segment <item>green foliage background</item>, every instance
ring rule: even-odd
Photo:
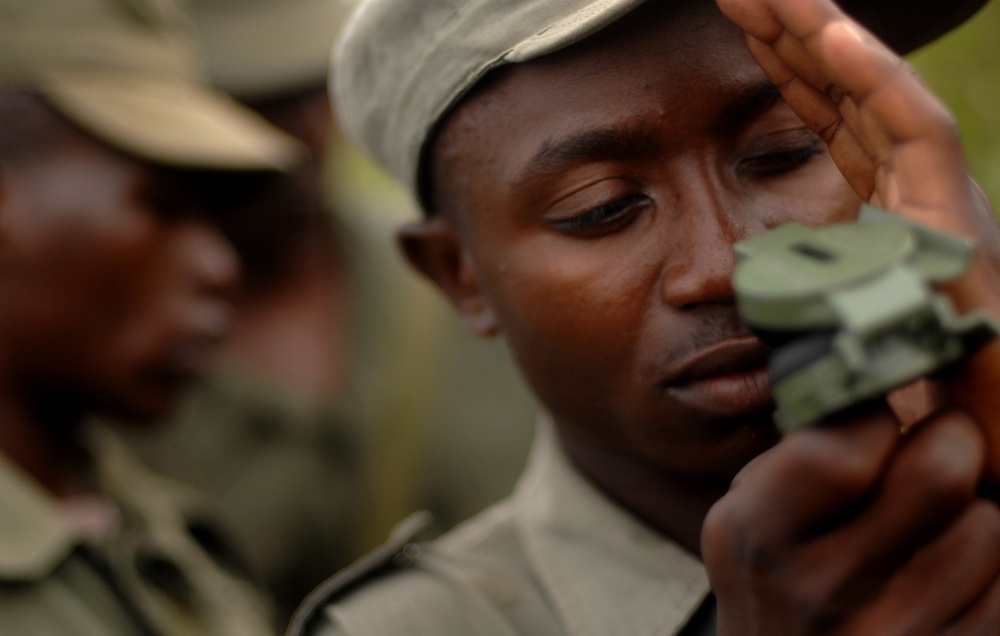
[[[956,116],[973,175],[984,189],[992,202],[995,210],[1000,206],[1000,2],[994,1],[961,28],[910,56],[909,60],[926,82],[944,101]]]

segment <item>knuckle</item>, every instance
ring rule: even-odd
[[[975,488],[975,472],[969,471],[967,466],[948,457],[941,453],[929,453],[910,461],[904,476],[905,480],[916,490],[922,492],[925,502],[930,506],[949,504],[954,505],[966,500],[973,495]]]
[[[979,546],[985,550],[984,554],[1000,555],[1000,508],[995,503],[985,500],[977,500],[968,507],[965,513],[965,521],[973,535],[970,539],[970,545]]]
[[[966,501],[973,496],[978,484],[981,467],[980,443],[975,434],[963,421],[953,418],[950,426],[937,426],[935,431],[923,439],[917,448],[907,454],[902,475],[912,485],[923,490],[929,500],[942,503]]]
[[[825,487],[848,493],[861,493],[870,489],[881,468],[880,462],[873,461],[870,456],[855,445],[842,443],[829,435],[818,435],[809,430],[809,434],[791,435],[786,438],[789,445],[787,473],[792,476],[812,475],[816,479],[822,479]]]
[[[776,550],[761,528],[768,525],[761,520],[757,509],[733,498],[724,498],[711,508],[705,519],[702,530],[702,558],[716,584],[722,584],[721,576],[726,575],[730,581],[739,579],[744,585],[747,580],[760,580],[779,569],[786,555],[784,550]]]
[[[703,561],[710,572],[714,569],[725,569],[733,560],[739,529],[743,525],[735,520],[731,497],[725,497],[711,507],[703,523],[701,534],[701,544]]]

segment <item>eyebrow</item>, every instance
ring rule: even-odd
[[[723,97],[723,106],[713,126],[714,132],[721,137],[733,136],[750,121],[758,117],[777,103],[783,100],[783,96],[777,86],[768,80],[764,80],[738,89],[732,93]]]
[[[541,147],[510,183],[513,188],[532,180],[543,180],[559,174],[572,166],[583,163],[650,159],[654,157],[662,150],[664,144],[658,127],[652,124],[634,124],[625,123],[581,131],[565,138],[551,138],[544,141]],[[765,81],[740,87],[728,94],[721,95],[724,104],[712,125],[713,132],[720,137],[735,135],[743,126],[783,99],[779,90],[771,81]]]
[[[662,146],[655,126],[621,124],[585,130],[561,139],[547,139],[541,147],[511,183],[514,188],[530,180],[543,179],[556,175],[577,164],[594,162],[649,158],[655,156]]]

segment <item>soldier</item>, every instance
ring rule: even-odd
[[[24,635],[250,635],[271,633],[267,602],[243,576],[244,571],[206,520],[211,511],[200,498],[145,471],[110,433],[91,419],[116,416],[138,424],[165,416],[180,390],[203,371],[229,323],[232,293],[239,276],[239,259],[219,229],[219,218],[277,170],[290,167],[302,151],[299,144],[208,85],[183,14],[170,0],[5,0],[0,3],[0,347],[2,426],[0,434],[0,633]]]
[[[354,290],[347,265],[346,238],[328,206],[324,166],[333,129],[326,83],[332,40],[350,5],[342,0],[248,1],[203,0],[190,5],[212,83],[298,139],[309,150],[293,170],[279,176],[222,222],[243,264],[242,284],[235,293],[231,332],[221,346],[216,365],[184,395],[171,419],[162,426],[122,430],[122,435],[152,468],[209,494],[230,523],[232,536],[254,571],[275,597],[285,623],[294,604],[330,571],[350,561],[360,549],[357,530],[364,516],[365,484],[360,478],[363,431],[345,394],[345,378],[353,366],[347,337]],[[312,488],[323,487],[325,497],[312,497]]]
[[[496,343],[472,342],[460,330],[441,327],[450,316],[438,297],[409,275],[390,241],[390,224],[413,208],[387,198],[358,176],[360,160],[336,130],[326,89],[332,41],[352,4],[344,0],[197,0],[191,7],[213,83],[306,144],[309,157],[228,218],[227,231],[243,259],[244,273],[236,299],[232,333],[223,344],[218,365],[185,396],[170,424],[153,430],[122,431],[149,466],[210,494],[232,523],[234,537],[287,613],[324,578],[382,540],[392,524],[418,508],[431,508],[440,524],[452,524],[502,497],[514,481],[531,438],[534,405]],[[497,423],[516,412],[520,425],[501,428]]]
[[[824,425],[780,436],[772,422],[767,349],[738,319],[732,291],[733,243],[790,220],[816,226],[855,219],[861,201],[995,247],[998,231],[983,198],[969,180],[952,120],[897,56],[828,0],[719,0],[725,15],[709,0],[529,0],[408,3],[402,0],[372,0],[362,5],[346,29],[334,75],[343,125],[420,198],[427,216],[398,235],[411,262],[441,287],[471,330],[484,335],[501,333],[551,418],[512,497],[431,544],[411,544],[363,566],[366,577],[339,576],[306,603],[291,632],[311,623],[311,634],[780,634],[995,633],[1000,619],[1000,509],[980,491],[996,420],[965,392],[948,391],[946,404],[901,436],[903,424],[885,405],[867,405]],[[896,52],[907,52],[961,23],[983,2],[927,2],[843,2]],[[958,310],[1000,309],[996,260],[980,256],[967,276],[947,289]],[[999,356],[995,343],[957,371],[959,384],[983,377]]]

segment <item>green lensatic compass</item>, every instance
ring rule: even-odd
[[[778,347],[771,360],[771,381],[777,406],[775,421],[783,431],[806,425],[857,403],[869,400],[946,367],[994,338],[1000,331],[993,317],[979,311],[958,317],[948,298],[932,289],[931,284],[954,279],[967,270],[974,250],[967,241],[929,229],[865,205],[857,222],[812,228],[791,222],[735,245],[737,264],[733,282],[742,319],[767,342]]]

